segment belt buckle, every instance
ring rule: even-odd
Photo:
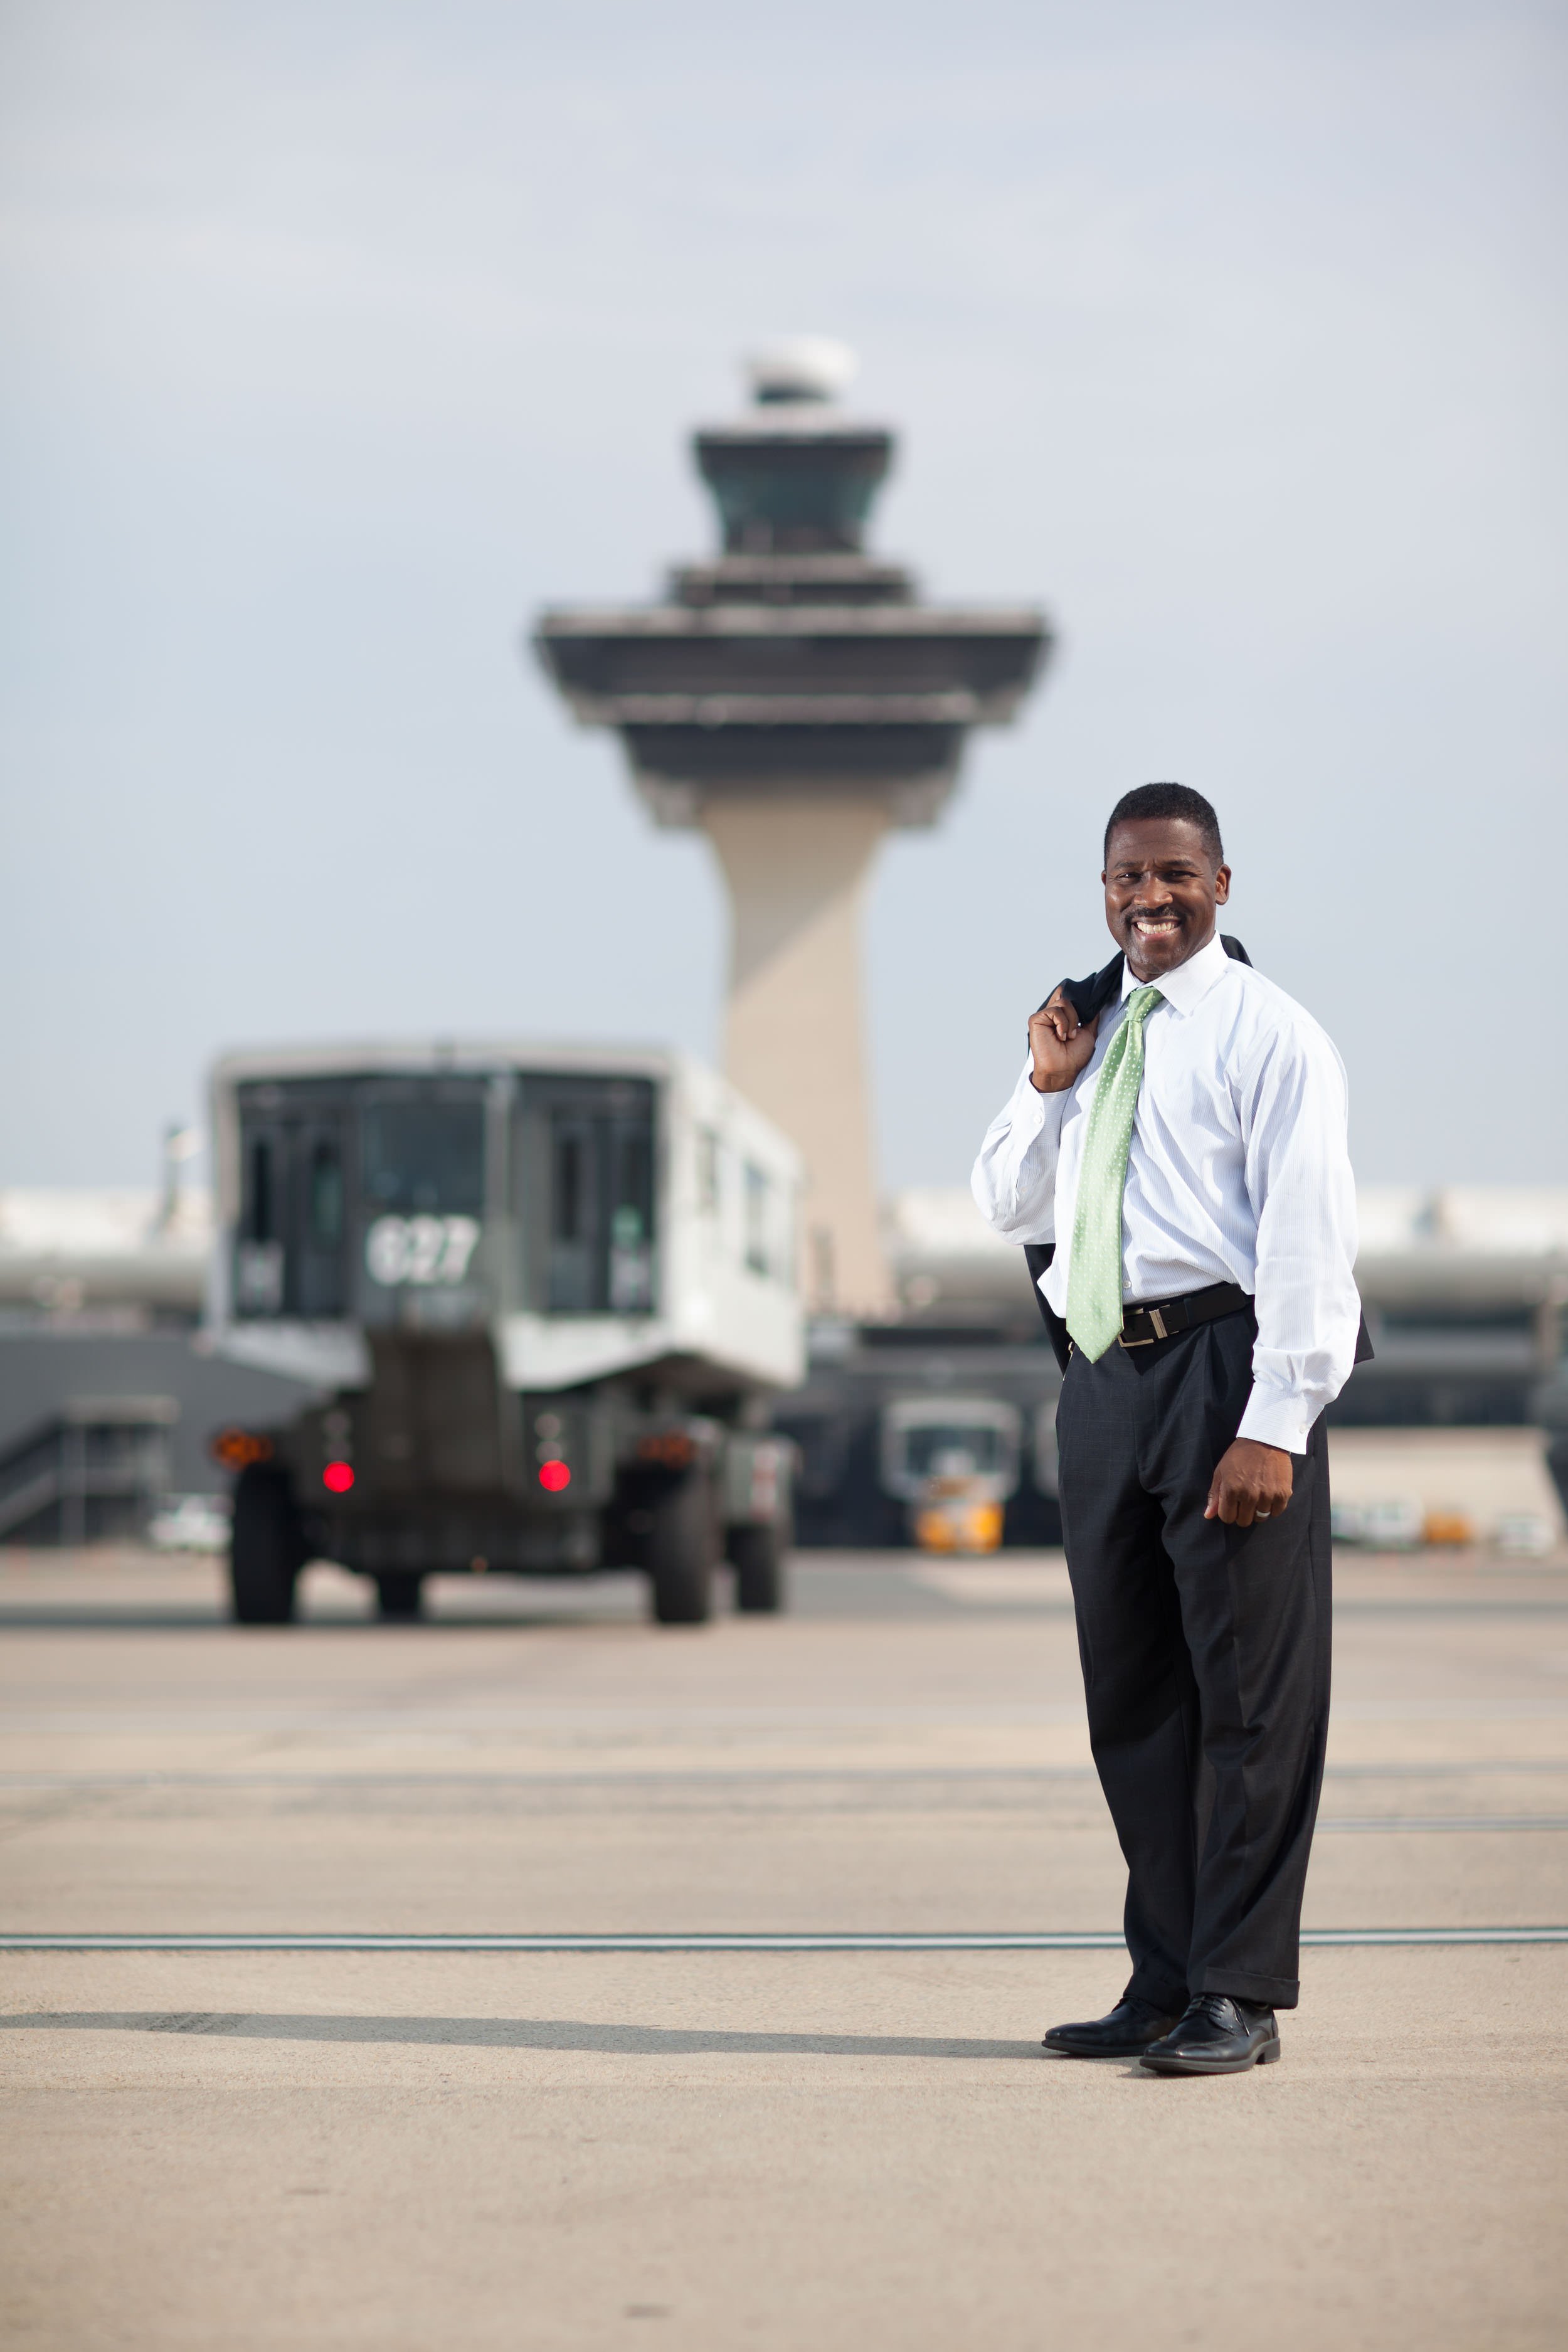
[[[1129,1339],[1123,1335],[1119,1335],[1120,1344],[1126,1349],[1154,1345],[1156,1339],[1163,1339],[1172,1335],[1167,1332],[1161,1310],[1157,1307],[1136,1310],[1144,1313],[1153,1327],[1154,1338],[1143,1339]]]

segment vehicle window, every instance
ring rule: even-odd
[[[744,1171],[744,1262],[750,1270],[765,1276],[770,1270],[769,1233],[770,1183],[766,1172],[749,1161]]]
[[[480,1216],[483,1207],[484,1143],[482,1102],[477,1100],[455,1102],[425,1101],[368,1105],[363,1115],[363,1183],[368,1213]]]
[[[343,1313],[347,1276],[348,1205],[343,1137],[345,1108],[343,1085],[309,1080],[294,1084],[262,1084],[239,1090],[241,1201],[232,1275],[236,1313],[244,1318],[300,1317],[311,1320],[333,1318]]]
[[[645,1123],[620,1121],[613,1132],[615,1169],[608,1268],[608,1304],[617,1313],[646,1313],[652,1306],[652,1258],[650,1244],[652,1215],[652,1172],[651,1133]]]
[[[246,1237],[255,1242],[266,1242],[274,1238],[273,1152],[270,1139],[258,1137],[252,1141],[248,1156],[248,1174],[245,1223]]]
[[[651,1134],[645,1124],[620,1123],[616,1135],[616,1168],[613,1221],[626,1242],[636,1242],[646,1238],[651,1221]]]
[[[656,1283],[656,1137],[654,1089],[647,1081],[563,1074],[524,1079],[519,1136],[528,1294],[535,1306],[553,1315],[642,1314],[654,1310]]]
[[[584,1202],[584,1198],[583,1167],[584,1138],[579,1129],[563,1132],[558,1127],[555,1136],[555,1168],[552,1192],[553,1236],[557,1242],[574,1243],[583,1237]]]
[[[698,1130],[696,1140],[697,1148],[698,1203],[700,1213],[710,1214],[717,1213],[720,1201],[720,1138],[712,1129],[703,1128]]]
[[[1002,1433],[993,1426],[929,1424],[910,1427],[903,1435],[908,1471],[914,1476],[963,1476],[993,1474],[1002,1469]]]
[[[549,1303],[553,1311],[641,1313],[652,1306],[652,1135],[644,1117],[598,1113],[573,1106],[553,1112]]]
[[[343,1181],[340,1152],[334,1141],[320,1141],[314,1146],[311,1157],[310,1182],[310,1223],[311,1242],[318,1247],[331,1247],[341,1240],[343,1222]]]

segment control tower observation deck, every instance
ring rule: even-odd
[[[697,430],[694,457],[719,509],[723,547],[715,560],[677,567],[663,603],[550,611],[538,623],[536,649],[578,720],[620,733],[637,787],[659,824],[700,827],[713,843],[730,889],[733,917],[724,1061],[734,1084],[797,1142],[807,1164],[804,1278],[812,1308],[875,1315],[891,1302],[877,1215],[860,986],[860,908],[876,846],[889,827],[933,824],[952,793],[968,730],[1014,716],[1050,642],[1037,610],[926,604],[907,571],[865,552],[867,520],[894,454],[889,428],[851,418],[837,404],[855,363],[839,346],[803,341],[781,346],[750,363],[754,407],[738,421]]]

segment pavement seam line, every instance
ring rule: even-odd
[[[0,1932],[0,1952],[63,1951],[217,1951],[651,1954],[822,1952],[1055,1951],[1119,1949],[1124,1942],[1121,1931],[869,1931],[602,1934],[440,1934],[350,1932],[66,1933]],[[1415,1928],[1323,1928],[1302,1931],[1303,1948],[1453,1947],[1568,1944],[1568,1925]]]

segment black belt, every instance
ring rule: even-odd
[[[1174,1298],[1125,1306],[1120,1344],[1126,1349],[1146,1346],[1175,1335],[1190,1328],[1252,1308],[1254,1299],[1238,1284],[1222,1283]]]

